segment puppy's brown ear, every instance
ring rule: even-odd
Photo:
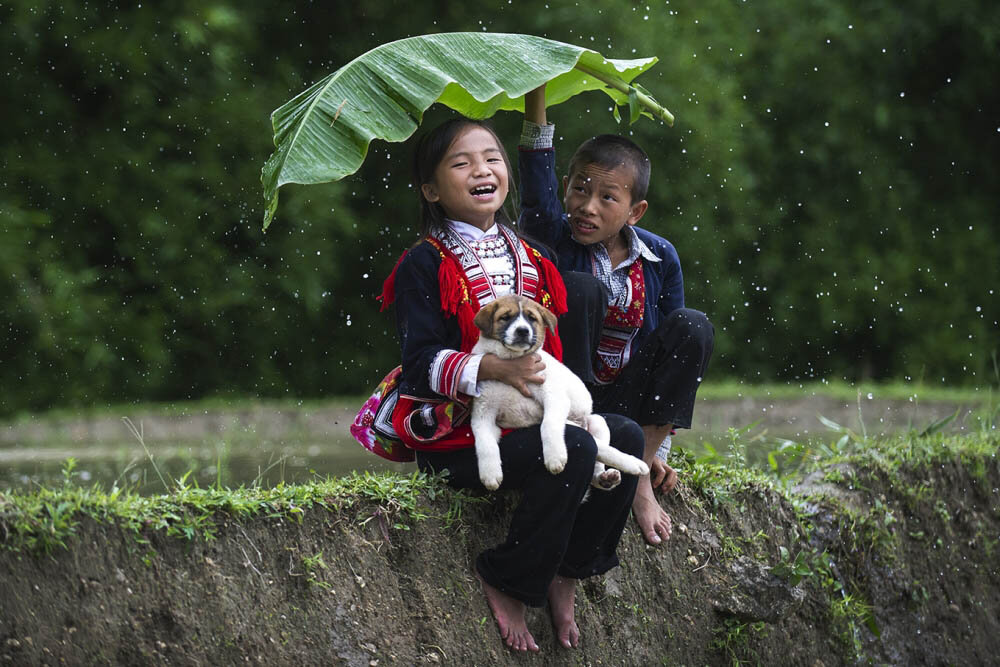
[[[555,332],[557,324],[557,318],[549,309],[543,306],[538,307],[546,326],[551,332]]]
[[[475,316],[473,322],[476,327],[482,332],[487,332],[491,330],[492,326],[494,312],[497,306],[497,302],[495,299],[494,301],[481,308]]]

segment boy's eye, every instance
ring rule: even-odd
[[[607,194],[605,196],[604,194],[604,199],[611,201],[617,201],[615,197],[611,195]]]
[[[458,168],[466,166],[469,163],[462,161],[464,162],[457,162],[452,164],[453,169],[454,168]]]

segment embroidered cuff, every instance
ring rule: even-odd
[[[478,388],[478,375],[480,364],[484,355],[480,354],[472,354],[462,370],[458,383],[458,391],[469,396],[476,397],[480,395]]]
[[[437,393],[456,401],[460,400],[458,394],[460,390],[459,381],[463,370],[472,355],[454,350],[444,349],[436,355],[431,365],[429,373],[429,381],[431,389]]]
[[[527,120],[523,121],[522,130],[519,147],[531,150],[538,150],[551,148],[553,145],[554,129],[554,124],[549,123],[545,125],[540,125]]]
[[[666,462],[671,449],[672,443],[671,438],[668,434],[665,438],[660,445],[656,453],[656,457],[660,459],[661,461]]]

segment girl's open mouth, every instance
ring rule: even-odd
[[[597,226],[591,223],[578,219],[574,219],[573,224],[576,229],[582,232],[592,232],[597,230],[599,228]]]
[[[493,194],[497,190],[497,186],[492,184],[488,184],[486,185],[481,185],[471,189],[470,194],[475,197],[480,198],[486,198]]]

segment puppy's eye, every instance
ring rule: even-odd
[[[525,314],[526,319],[530,322],[535,322],[537,318],[534,314],[529,312]]]
[[[512,315],[508,314],[503,314],[498,317],[498,321],[502,322],[506,322],[510,320]]]

